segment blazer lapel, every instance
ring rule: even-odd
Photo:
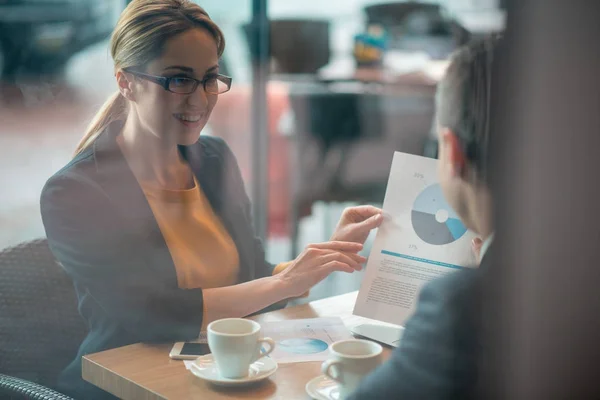
[[[99,182],[111,200],[116,210],[125,222],[126,232],[122,232],[132,252],[138,251],[147,261],[147,265],[155,270],[164,281],[177,285],[177,279],[174,264],[166,243],[146,198],[141,188],[116,142],[116,138],[120,132],[123,125],[122,121],[115,121],[109,125],[94,143],[94,151]]]

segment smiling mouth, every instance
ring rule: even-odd
[[[180,120],[185,122],[189,122],[194,123],[200,121],[203,115],[178,114],[174,114],[174,117]]]

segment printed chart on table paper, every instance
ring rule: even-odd
[[[337,317],[323,317],[325,318],[302,319],[267,322],[261,323],[263,337],[271,337],[276,343],[275,349],[271,355],[272,358],[279,363],[283,363],[317,361],[325,361],[329,356],[328,346],[339,340],[352,339],[353,337],[351,333],[344,324],[341,318]]]

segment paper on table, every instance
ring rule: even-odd
[[[191,368],[192,364],[196,361],[194,360],[183,360],[185,367],[187,370],[191,370],[192,366]]]
[[[276,343],[275,349],[270,356],[278,363],[286,363],[316,361],[323,361],[327,359],[329,345],[337,341],[354,338],[339,316],[320,318],[276,321],[261,323],[262,336],[272,338]],[[185,367],[189,370],[194,360],[184,360]],[[196,342],[206,342],[206,339],[199,338]]]
[[[365,274],[354,309],[353,314],[402,326],[406,319],[412,314],[421,287],[430,280],[467,266],[475,265],[475,259],[471,249],[471,241],[475,234],[466,229],[455,212],[446,202],[437,179],[437,160],[396,152],[392,164],[383,206],[384,221],[378,231],[368,261]]]
[[[271,337],[276,343],[275,349],[270,356],[278,363],[286,363],[316,361],[323,361],[327,359],[329,355],[328,349],[330,345],[336,341],[353,338],[351,332],[347,329],[340,317],[326,317],[322,318],[287,320],[261,323],[263,337]]]

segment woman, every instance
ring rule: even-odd
[[[296,260],[274,267],[265,261],[262,245],[252,232],[250,206],[235,158],[225,143],[217,138],[199,137],[219,96],[230,89],[231,79],[219,74],[218,62],[224,48],[223,34],[200,7],[186,0],[134,0],[124,11],[112,35],[111,46],[118,91],[99,112],[79,145],[74,159],[47,182],[41,197],[42,217],[52,251],[74,281],[79,300],[79,309],[91,328],[76,358],[61,376],[60,388],[75,397],[88,399],[107,395],[81,380],[81,357],[86,354],[138,342],[193,340],[209,322],[220,318],[246,316],[291,297],[300,296],[333,271],[354,272],[366,260],[357,254],[370,230],[381,223],[380,210],[369,206],[347,210],[330,242],[308,246]]]

